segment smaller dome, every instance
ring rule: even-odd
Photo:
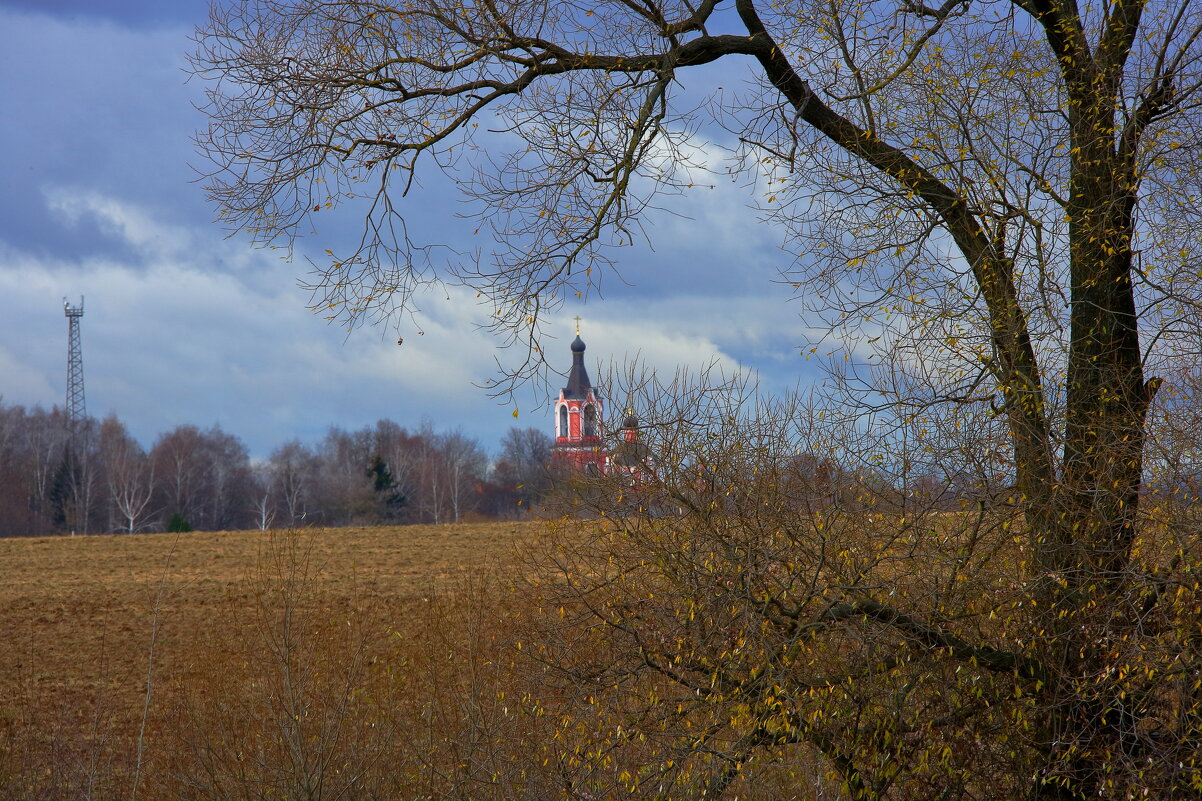
[[[572,352],[584,352],[586,347],[585,344],[578,334],[573,342],[572,342],[570,347]]]
[[[629,410],[621,429],[638,429],[639,426],[637,416],[631,411]]]

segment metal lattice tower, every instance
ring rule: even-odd
[[[83,296],[78,306],[73,306],[64,297],[64,313],[69,322],[66,409],[69,429],[73,434],[80,422],[86,419],[86,408],[80,330],[80,320],[84,313]]]

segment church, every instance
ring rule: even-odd
[[[572,363],[566,384],[554,402],[555,438],[551,454],[552,468],[557,471],[582,473],[593,476],[623,474],[637,480],[648,465],[646,449],[638,440],[638,420],[629,409],[621,429],[622,439],[612,451],[606,439],[604,416],[604,403],[599,390],[591,384],[584,361],[586,346],[578,331],[571,345]]]

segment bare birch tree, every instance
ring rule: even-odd
[[[153,515],[152,500],[155,486],[153,464],[139,444],[129,435],[124,426],[115,416],[110,415],[101,422],[99,430],[99,465],[108,489],[108,502],[120,526],[113,529],[132,534],[144,529],[149,523]]]

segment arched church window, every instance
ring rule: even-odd
[[[583,436],[588,437],[594,437],[598,436],[597,427],[597,418],[595,405],[590,404],[585,406],[584,417],[584,432]]]
[[[570,432],[568,418],[568,408],[566,404],[559,407],[559,436],[564,437],[570,436]]]

